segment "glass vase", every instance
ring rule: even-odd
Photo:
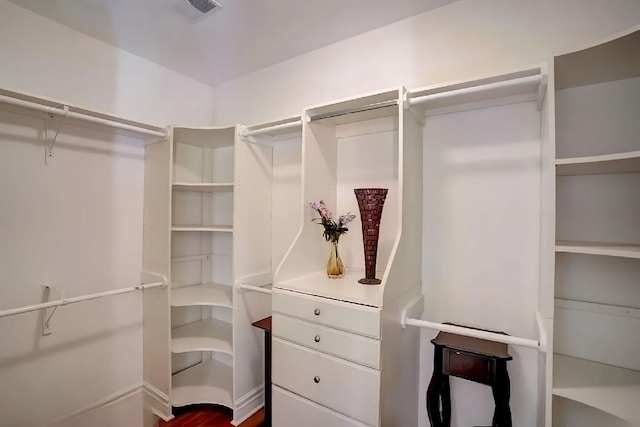
[[[345,268],[342,260],[340,257],[338,249],[338,241],[330,241],[329,244],[330,249],[329,258],[327,262],[327,270],[326,268],[328,278],[336,279],[344,276]]]

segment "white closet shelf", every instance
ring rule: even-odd
[[[179,327],[172,330],[171,349],[172,353],[181,353],[195,351],[212,351],[232,354],[232,324],[215,319],[207,319]]]
[[[554,364],[553,395],[569,399],[595,408],[630,422],[637,422],[640,418],[640,372],[567,356],[554,354]]]
[[[630,152],[593,156],[570,158],[558,159],[556,162],[556,175],[560,176],[581,175],[608,174],[640,173],[640,151],[634,151]]]
[[[205,283],[202,284],[171,289],[171,306],[195,306],[202,305],[232,308],[232,288],[226,285],[214,283]]]
[[[172,188],[174,190],[184,191],[199,192],[209,192],[228,191],[232,191],[234,185],[232,182],[222,183],[192,183],[180,182],[178,183],[173,183]]]
[[[233,146],[233,144],[235,133],[235,127],[223,127],[219,128],[205,127],[198,128],[196,127],[173,127],[173,132],[174,142],[178,143],[215,149],[225,147]]]
[[[171,228],[172,231],[179,232],[233,232],[233,227],[230,225],[173,225]]]
[[[172,376],[172,383],[171,404],[174,406],[182,406],[194,404],[218,404],[233,408],[232,393],[233,376],[232,367],[213,359],[209,359],[199,364],[178,373]]]
[[[556,252],[573,253],[579,254],[596,255],[618,257],[640,259],[640,245],[593,242],[559,241],[556,244]]]
[[[278,283],[274,286],[277,288],[298,292],[310,295],[319,296],[341,301],[349,302],[368,306],[377,307],[380,305],[382,294],[382,286],[378,285],[365,285],[358,283],[358,280],[365,277],[364,269],[351,269],[347,268],[344,277],[337,279],[332,279],[328,278],[325,271],[318,271]],[[378,271],[376,277],[381,278],[383,273]]]
[[[408,96],[409,105],[418,105],[430,114],[434,114],[465,110],[462,106],[474,107],[493,105],[498,100],[513,100],[517,102],[536,100],[541,103],[546,85],[546,77],[545,72],[541,67],[480,79],[411,90]],[[495,105],[499,105],[504,102],[499,102]]]

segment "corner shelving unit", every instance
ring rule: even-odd
[[[171,339],[170,344],[172,381],[171,406],[181,406],[198,403],[218,404],[233,408],[233,304],[232,295],[233,275],[234,161],[235,127],[201,129],[174,127],[172,152],[171,243]]]
[[[636,29],[608,42],[555,58],[556,138],[556,262],[553,373],[553,409],[554,427],[570,419],[583,419],[582,423],[592,422],[584,411],[589,407],[608,415],[607,424],[612,426],[622,422],[638,425],[640,418],[640,291],[637,280],[640,269],[640,126],[638,119],[640,99],[640,31]],[[579,403],[573,406],[565,404],[563,398]]]

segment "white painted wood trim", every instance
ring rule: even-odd
[[[565,309],[583,311],[594,313],[598,313],[607,315],[633,318],[640,319],[640,309],[631,307],[618,306],[605,304],[595,303],[563,299],[555,298],[555,307]]]
[[[154,386],[147,382],[144,382],[143,386],[144,398],[144,404],[152,413],[165,421],[168,421],[174,418],[173,414],[171,412],[171,408],[169,396],[158,389]]]
[[[640,151],[631,151],[633,152],[618,153],[602,155],[581,157],[558,159],[556,162],[556,174],[561,176],[574,175],[608,174],[631,173],[640,173]]]
[[[556,245],[556,252],[561,252],[581,254],[619,257],[640,259],[640,245],[622,244],[609,243],[591,242],[558,241]]]
[[[203,305],[233,308],[232,299],[232,287],[227,285],[214,283],[205,283],[203,284],[173,288],[171,289],[171,300],[170,304],[175,307]]]
[[[187,324],[173,329],[172,331],[171,348],[172,353],[176,353],[209,351],[233,354],[232,345],[232,324],[211,318],[207,319]]]
[[[203,192],[226,191],[232,191],[235,183],[194,183],[180,182],[178,183],[172,183],[172,190],[186,191]]]
[[[236,402],[234,413],[234,418],[231,423],[232,425],[237,426],[241,424],[262,408],[264,405],[264,385],[259,385],[248,393],[240,397]]]
[[[171,227],[171,231],[178,232],[188,232],[192,231],[201,232],[233,232],[233,227],[225,225],[213,226],[207,226],[201,225],[203,226],[193,225],[174,225]]]
[[[593,407],[622,419],[628,422],[637,423],[640,417],[640,372],[567,356],[556,354],[554,358],[554,378],[553,395],[563,397]]]
[[[62,416],[48,422],[42,425],[44,427],[62,423],[102,407],[105,407],[120,401],[131,397],[143,391],[143,383],[138,383],[111,394],[95,402]]]

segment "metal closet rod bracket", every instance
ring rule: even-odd
[[[60,129],[61,125],[61,121],[65,119],[69,116],[69,107],[63,104],[62,109],[64,112],[64,114],[58,122],[53,138],[49,140],[49,125],[52,120],[53,122],[55,117],[53,113],[48,113],[48,117],[46,121],[45,142],[45,164],[49,158],[53,156],[53,151]]]
[[[51,320],[57,310],[58,306],[43,309],[42,316],[42,336],[47,336],[52,334],[51,326]],[[46,284],[42,284],[43,291],[43,295],[42,302],[46,303],[51,301],[51,294],[55,293],[57,294],[54,300],[64,300],[64,291],[52,287]]]

